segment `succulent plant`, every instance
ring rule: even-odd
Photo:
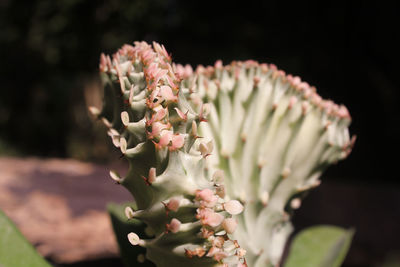
[[[327,166],[345,157],[350,153],[354,139],[349,138],[348,127],[351,119],[346,108],[322,99],[308,84],[277,69],[274,65],[260,64],[254,61],[236,62],[223,66],[221,61],[217,61],[214,67],[198,67],[194,72],[190,66],[175,65],[164,47],[156,43],[152,46],[144,42],[136,42],[134,46],[125,45],[111,57],[101,54],[100,70],[105,89],[102,111],[92,106],[89,111],[103,122],[114,145],[119,148],[129,163],[129,169],[125,178],[111,170],[111,177],[130,191],[135,199],[137,210],[127,206],[125,212],[128,219],[139,219],[147,225],[147,232],[151,238],[144,239],[135,233],[130,233],[127,237],[132,244],[146,247],[146,258],[160,266],[275,266],[280,262],[284,246],[291,231],[290,217],[292,210],[299,207],[304,193],[319,184],[319,176]]]

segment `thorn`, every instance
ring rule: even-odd
[[[143,176],[141,176],[145,182],[147,186],[151,186],[151,183],[149,183],[148,178],[147,178]]]
[[[285,167],[282,172],[281,174],[283,179],[287,178],[291,173],[291,169],[289,167]]]
[[[267,206],[269,199],[269,195],[268,191],[264,191],[261,196],[261,201],[264,206]]]

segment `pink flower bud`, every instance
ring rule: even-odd
[[[158,143],[159,146],[164,147],[168,145],[172,138],[173,133],[172,131],[164,130],[161,133],[161,137]]]
[[[160,92],[163,99],[167,101],[174,101],[174,102],[178,100],[178,97],[175,95],[174,94],[170,86],[161,86],[161,88]]]
[[[154,116],[154,121],[159,121],[163,119],[167,114],[168,111],[166,107],[165,109],[163,108],[159,110],[158,110]]]
[[[166,207],[168,210],[176,212],[179,208],[180,204],[180,200],[179,200],[176,198],[171,198],[166,206]]]
[[[207,189],[200,190],[196,192],[196,198],[203,200],[207,202],[211,202],[213,201],[215,196],[214,192],[210,189],[206,188]]]
[[[180,110],[179,108],[175,107],[175,109],[178,115],[182,120],[186,121],[187,119],[187,115]]]
[[[203,223],[208,225],[212,227],[216,227],[221,224],[224,218],[221,214],[210,211],[211,212],[206,212],[202,221]]]
[[[179,149],[179,148],[183,147],[184,143],[184,135],[182,134],[175,134],[177,135],[173,135],[171,140],[172,142],[172,144],[170,148],[172,151],[175,150]]]
[[[233,218],[227,218],[222,222],[222,226],[226,232],[226,233],[231,234],[236,230],[238,222]]]
[[[243,210],[243,206],[239,201],[235,200],[231,200],[223,204],[225,210],[229,213],[233,215],[235,215],[240,214]]]
[[[151,125],[152,129],[152,130],[150,134],[150,137],[153,138],[159,135],[161,131],[167,128],[167,125],[163,123],[159,122],[155,122]]]
[[[177,233],[179,231],[181,224],[182,223],[178,220],[179,219],[173,218],[170,223],[171,224],[167,224],[167,230],[173,233]]]

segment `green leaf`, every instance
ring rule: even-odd
[[[287,267],[339,267],[343,262],[349,248],[354,232],[352,229],[348,230],[335,226],[321,225],[319,226],[314,226],[306,229],[297,234],[292,243],[287,260],[284,266]]]
[[[126,206],[131,206],[133,209],[136,205],[131,203],[127,203],[122,205],[110,203],[107,207],[111,220],[116,238],[119,246],[121,256],[123,262],[126,267],[138,266],[149,267],[156,267],[153,263],[147,260],[143,263],[139,263],[137,259],[140,254],[146,254],[146,249],[139,246],[134,246],[129,242],[127,237],[128,233],[133,232],[137,234],[142,238],[146,238],[145,229],[145,224],[139,221],[134,219],[128,220],[124,214],[124,210]]]
[[[0,210],[0,266],[3,267],[50,267],[50,265],[37,253],[35,249],[25,238],[19,231],[8,217]]]

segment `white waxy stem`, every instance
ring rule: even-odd
[[[128,206],[125,208],[125,215],[128,219],[132,219],[134,216],[134,212],[132,208]]]
[[[235,215],[239,214],[243,211],[244,207],[243,206],[239,201],[235,200],[229,200],[229,201],[223,204],[224,209],[229,213],[233,215]]]

